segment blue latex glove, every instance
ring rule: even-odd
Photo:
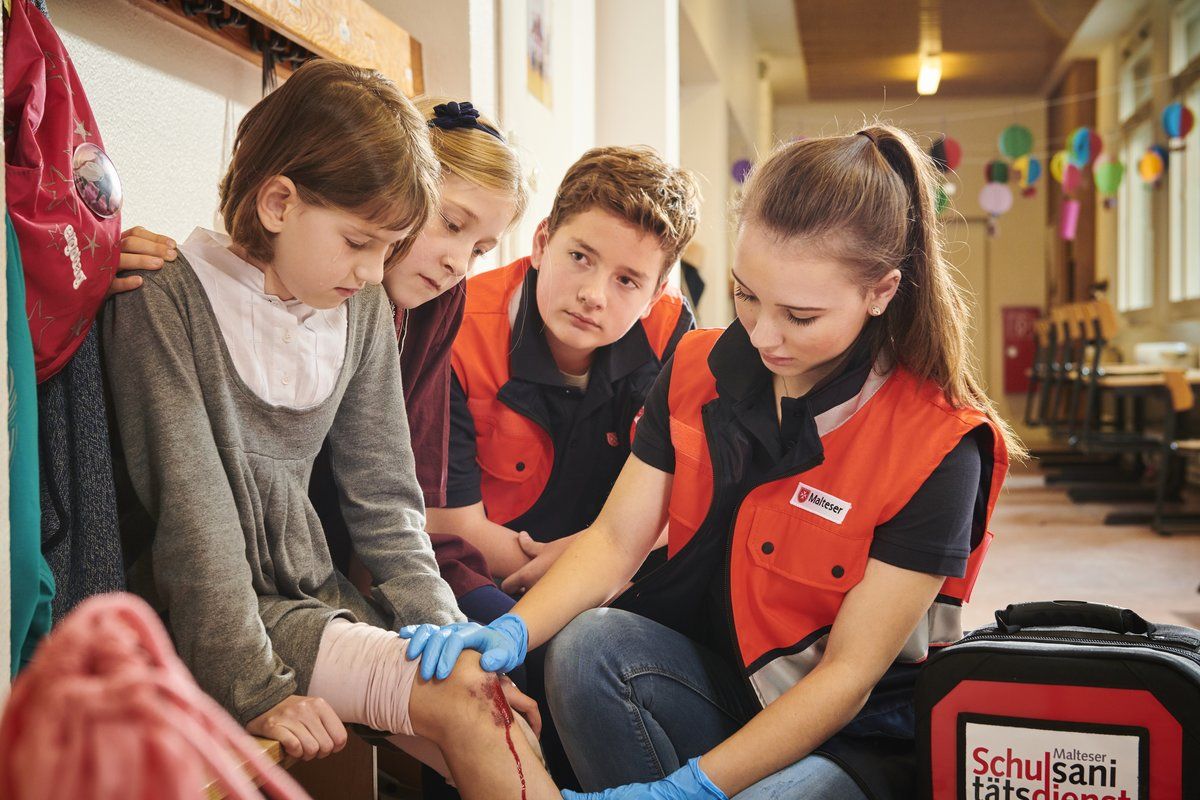
[[[692,758],[685,766],[663,779],[652,783],[630,784],[595,793],[578,793],[567,790],[562,791],[563,800],[728,800],[727,796],[704,774],[699,765],[699,758]]]
[[[400,637],[411,640],[405,654],[410,661],[420,658],[420,675],[424,680],[445,679],[450,675],[459,656],[464,649],[471,649],[481,653],[480,665],[485,671],[507,673],[524,662],[528,640],[527,627],[521,618],[513,614],[505,614],[485,627],[473,622],[455,623],[445,626],[425,625],[404,627],[398,632]]]

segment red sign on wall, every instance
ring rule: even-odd
[[[1042,315],[1041,309],[1034,306],[1008,306],[1002,308],[1003,334],[1004,393],[1009,394],[1022,393],[1028,391],[1029,379],[1028,372],[1032,368],[1036,347],[1033,325]]]

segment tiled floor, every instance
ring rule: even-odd
[[[1103,516],[1114,507],[1100,504],[1077,505],[1070,502],[1061,489],[1046,486],[1038,470],[1026,468],[1011,476],[997,506],[992,525],[995,539],[965,615],[968,629],[991,621],[993,611],[1014,602],[1056,599],[1080,599],[1128,607],[1152,622],[1185,624],[1200,628],[1200,535],[1159,536],[1146,526],[1112,527],[1102,525]]]

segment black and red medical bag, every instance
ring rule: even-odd
[[[1012,605],[996,614],[997,623],[974,631],[931,658],[920,674],[916,695],[918,763],[923,785],[921,796],[939,800],[1200,800],[1200,631],[1180,626],[1151,624],[1127,609],[1074,601],[1053,601]]]

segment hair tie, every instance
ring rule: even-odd
[[[481,131],[493,136],[503,143],[505,139],[498,131],[490,126],[480,123],[478,119],[480,114],[469,101],[451,102],[434,106],[434,118],[428,121],[429,127],[436,127],[443,130],[472,129]]]
[[[874,136],[869,131],[865,130],[861,130],[855,133],[859,135],[866,137],[872,144],[877,146],[878,144]]]

